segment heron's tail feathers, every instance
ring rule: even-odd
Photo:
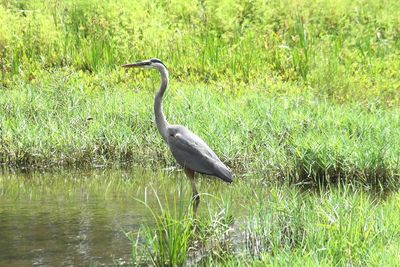
[[[215,172],[216,170],[215,176],[219,177],[220,178],[224,181],[230,183],[233,181],[232,172],[221,162],[217,163],[216,164]]]

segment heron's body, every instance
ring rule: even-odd
[[[204,174],[218,177],[227,182],[232,182],[232,175],[229,170],[221,161],[217,156],[202,139],[183,126],[177,125],[170,125],[167,130],[168,134],[167,141],[173,156],[180,165],[196,172]]]
[[[132,67],[155,68],[159,70],[161,77],[161,83],[160,88],[155,97],[154,104],[155,119],[157,127],[164,141],[166,142],[170,149],[172,154],[176,160],[184,169],[186,174],[190,180],[193,191],[193,195],[195,200],[194,205],[194,211],[196,211],[199,203],[199,198],[194,181],[194,172],[200,173],[217,177],[227,182],[232,182],[232,175],[230,171],[204,141],[185,127],[180,125],[170,125],[166,120],[162,110],[162,102],[163,96],[168,84],[168,71],[164,64],[159,59],[151,59],[145,61],[124,65],[124,67]]]

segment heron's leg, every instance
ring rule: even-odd
[[[191,185],[193,193],[193,210],[194,214],[196,214],[198,206],[200,202],[200,197],[197,191],[195,184],[194,175],[194,171],[189,169],[185,167],[184,170],[187,177],[189,178]]]

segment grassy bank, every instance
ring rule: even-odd
[[[360,104],[333,104],[327,100],[319,99],[307,94],[276,96],[260,89],[244,87],[237,89],[235,94],[213,86],[174,83],[167,95],[164,108],[170,122],[186,125],[205,139],[230,166],[249,175],[262,172],[267,177],[292,179],[296,181],[316,182],[320,179],[355,179],[361,182],[386,182],[387,178],[398,177],[399,169],[400,113],[398,109],[382,107],[372,102]],[[163,143],[153,123],[153,87],[158,85],[158,76],[151,84],[147,78],[145,85],[129,85],[129,79],[137,80],[136,76],[121,71],[115,76],[124,81],[113,83],[104,76],[98,79],[104,82],[101,89],[90,90],[79,74],[72,73],[59,77],[50,75],[39,84],[22,85],[18,90],[6,90],[7,97],[0,99],[3,114],[0,120],[1,133],[0,158],[3,164],[18,166],[78,165],[82,163],[100,165],[115,163],[131,163],[147,166],[158,164],[175,164],[167,148]],[[270,84],[268,88],[272,91],[281,85]]]
[[[378,182],[384,185],[399,177],[400,92],[398,74],[400,63],[398,1],[392,1],[382,4],[378,1],[343,1],[338,2],[322,1],[315,3],[293,1],[264,3],[260,1],[245,2],[225,1],[218,4],[201,1],[194,5],[187,1],[155,3],[148,1],[129,2],[63,1],[52,2],[32,1],[3,1],[0,7],[0,58],[1,79],[0,89],[3,96],[0,100],[0,161],[3,165],[43,167],[65,165],[132,163],[141,165],[174,164],[153,124],[152,98],[158,83],[158,74],[140,71],[125,73],[118,66],[123,63],[151,57],[160,57],[170,69],[172,84],[166,98],[165,109],[170,122],[186,125],[206,140],[235,171],[249,174],[262,172],[267,177],[312,183],[345,179],[371,184]]]

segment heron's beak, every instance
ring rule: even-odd
[[[142,67],[148,66],[151,65],[151,62],[146,60],[147,61],[143,61],[127,64],[122,65],[122,67],[127,68]]]

